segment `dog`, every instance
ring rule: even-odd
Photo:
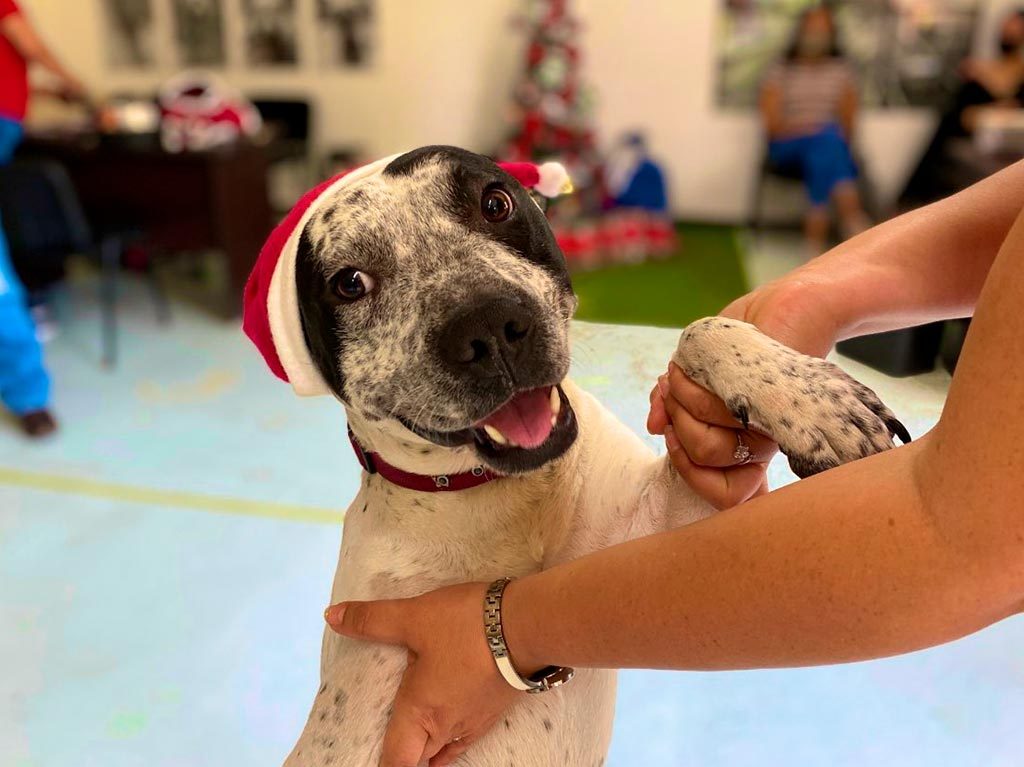
[[[290,306],[300,319],[291,331],[269,322],[279,346],[287,331],[303,348],[304,364],[267,357],[295,379],[306,376],[344,405],[356,449],[366,467],[359,492],[348,508],[331,602],[409,597],[453,583],[524,576],[616,543],[704,519],[715,511],[685,484],[665,457],[658,457],[595,399],[569,381],[569,325],[577,303],[563,256],[534,197],[517,179],[485,157],[458,148],[433,146],[401,154],[341,187],[322,189],[316,210],[293,222],[294,276],[286,272],[282,306]],[[893,447],[893,436],[910,437],[875,394],[826,361],[796,354],[741,321],[709,317],[684,329],[672,358],[689,377],[720,397],[741,422],[776,439],[797,475],[804,476]],[[324,631],[320,681],[307,722],[286,763],[289,767],[375,767],[407,653],[399,648],[352,640]],[[600,766],[608,750],[615,704],[615,672],[581,669],[570,683],[542,695],[525,696],[458,761],[466,767]],[[386,477],[371,458],[444,490],[428,493]],[[459,491],[447,486],[453,476],[478,479]]]

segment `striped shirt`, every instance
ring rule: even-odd
[[[814,132],[828,124],[838,122],[840,102],[847,89],[856,85],[856,78],[850,65],[844,59],[830,58],[820,62],[812,63],[789,61],[774,64],[765,77],[761,87],[777,87],[781,94],[781,114],[787,125],[796,127],[801,131]]]

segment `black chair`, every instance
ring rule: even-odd
[[[753,186],[748,216],[748,227],[755,234],[764,228],[764,205],[767,187],[773,179],[790,183],[803,183],[803,173],[799,164],[780,164],[772,161],[767,146],[765,146]],[[880,221],[883,214],[873,185],[870,180],[865,165],[860,156],[855,153],[854,164],[858,170],[857,184],[864,210],[873,221]],[[802,222],[802,211],[800,219],[784,222],[789,226],[799,226]]]
[[[131,233],[126,231],[108,232],[97,237],[89,225],[68,174],[60,164],[51,161],[20,159],[0,169],[0,212],[14,267],[30,292],[40,291],[62,280],[67,259],[74,254],[90,255],[98,261],[101,269],[102,341],[102,362],[108,366],[114,366],[117,354],[116,316],[117,282],[124,244]],[[167,317],[167,305],[154,275],[150,274],[151,287],[158,304],[158,314]]]
[[[312,110],[310,103],[302,99],[276,99],[255,97],[251,101],[259,113],[270,138],[269,154],[271,162],[289,159],[308,160],[310,153]]]

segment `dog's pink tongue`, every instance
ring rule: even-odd
[[[517,395],[507,404],[484,420],[481,425],[489,425],[497,429],[510,441],[521,447],[528,448],[536,448],[545,442],[552,430],[552,412],[550,402],[550,388],[542,388],[523,392]]]

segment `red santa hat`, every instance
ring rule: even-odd
[[[299,309],[296,280],[296,258],[301,235],[308,222],[327,200],[334,199],[339,191],[357,186],[379,175],[398,155],[393,155],[334,177],[306,193],[272,232],[263,247],[245,286],[243,302],[243,330],[261,353],[273,373],[279,378],[290,383],[299,396],[311,396],[332,393],[313,361],[305,341]],[[498,163],[502,168],[525,186],[549,198],[569,192],[573,189],[567,173],[559,163],[549,162],[539,166],[529,163]]]

